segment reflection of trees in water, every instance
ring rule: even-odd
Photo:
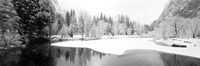
[[[200,64],[200,59],[186,56],[172,54],[164,53],[160,53],[160,55],[162,59],[164,62],[165,66],[199,66]]]
[[[96,55],[100,57],[101,60],[104,55],[105,57],[105,53],[103,53],[96,51],[92,50],[93,57],[94,56]],[[110,54],[109,53],[109,55],[110,55]]]
[[[21,47],[17,48],[13,48],[5,50],[0,50],[0,66],[53,66],[52,59],[50,56],[52,55],[50,54],[49,53],[49,47],[50,47],[48,43],[47,44],[45,43],[41,44],[36,45],[36,44],[32,46],[27,46],[27,48],[23,49],[19,48]]]
[[[47,44],[44,40],[44,42],[42,41],[37,41],[40,39],[36,40],[31,42],[30,43],[25,49],[22,49],[22,51],[21,58],[19,62],[19,66],[31,66],[29,65],[34,66],[47,66],[51,65],[50,63],[51,59],[50,54],[51,56],[49,49],[50,51],[50,47],[48,42]]]
[[[67,52],[68,53],[69,59],[72,63],[73,62],[75,61],[76,52],[76,48],[68,48],[70,49],[66,52],[65,57],[67,56]],[[66,58],[66,59],[67,59],[68,58]]]
[[[17,66],[19,61],[21,52],[21,48],[11,48],[13,49],[4,50],[0,50],[0,66]]]
[[[56,55],[53,57],[58,58],[61,56],[65,56],[65,58],[66,60],[71,62],[80,64],[82,66],[83,64],[83,66],[89,61],[90,61],[93,56],[99,56],[100,59],[106,54],[102,53],[92,50],[88,48],[78,48],[66,47],[68,48],[64,47],[52,47],[53,50],[51,50],[52,53],[50,54]]]
[[[53,66],[53,63],[50,62],[52,62],[52,58],[50,57],[51,55],[49,49],[50,51],[50,46],[48,42],[47,44],[45,40],[37,41],[39,40],[41,39],[39,39],[31,42],[30,43],[30,44],[25,47],[27,48],[21,49],[20,47],[18,48],[13,48],[6,50],[0,50],[0,66],[51,66],[51,65]]]
[[[79,51],[78,52],[79,56],[77,57],[81,60],[78,61],[81,66],[83,66],[81,65],[85,66],[85,63],[86,65],[87,61],[90,61],[92,56],[91,51],[90,49],[84,48],[78,48]]]
[[[57,64],[56,58],[57,58],[61,57],[62,51],[62,49],[60,48],[55,47],[51,47],[50,52],[50,54],[52,66],[55,66],[56,62]]]
[[[100,58],[100,59],[104,56],[106,55],[103,53],[98,52],[87,48],[79,48],[78,47],[79,51],[78,54],[79,52],[79,57],[84,59],[84,62],[89,61],[91,60],[92,56],[99,56]]]
[[[122,54],[124,55],[118,55],[117,57],[119,58],[123,58],[127,55]]]

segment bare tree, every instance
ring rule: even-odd
[[[80,33],[81,31],[82,37],[84,37],[84,33],[88,38],[89,36],[90,30],[92,26],[92,19],[88,13],[84,11],[83,10],[80,14],[78,23],[79,27],[79,29]]]
[[[167,25],[165,24],[163,24],[161,29],[162,33],[161,31],[162,35],[161,33],[162,38],[166,40],[167,38],[166,33],[167,35]]]
[[[199,26],[199,21],[200,21],[198,17],[191,19],[191,23],[190,21],[191,25],[190,24],[192,34],[192,38],[196,38],[198,32]]]
[[[179,37],[179,34],[182,29],[184,26],[183,22],[181,17],[176,16],[171,19],[172,24],[171,25],[173,29],[174,33],[174,37],[177,37],[175,38]]]

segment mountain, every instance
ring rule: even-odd
[[[199,13],[200,9],[200,0],[169,0],[169,2],[167,2],[162,13],[158,19],[157,21],[157,25],[158,25],[164,21],[165,20],[171,17],[176,16],[182,17],[185,18],[193,18],[199,16],[200,16],[200,11]]]
[[[56,13],[61,14],[64,18],[65,16],[66,11],[62,9],[61,8],[59,5],[58,1],[56,0],[50,0],[53,4],[56,10]]]

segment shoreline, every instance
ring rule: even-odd
[[[200,54],[198,50],[200,50],[200,48],[198,47],[190,47],[184,48],[170,47],[162,46],[155,44],[152,40],[152,38],[124,38],[122,39],[107,39],[91,41],[70,41],[55,43],[51,44],[51,46],[69,47],[88,48],[104,53],[120,55],[124,54],[124,52],[128,50],[141,49],[146,49],[160,51],[170,53],[176,54],[189,56],[194,57],[200,58]]]

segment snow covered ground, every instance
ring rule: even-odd
[[[126,52],[124,52],[128,50],[141,49],[147,49],[159,51],[170,53],[178,54],[183,55],[189,56],[196,57],[200,58],[200,47],[189,47],[185,48],[171,47],[162,46],[154,43],[152,38],[121,38],[119,39],[103,39],[99,40],[83,41],[71,41],[65,42],[53,43],[52,46],[56,46],[69,47],[77,47],[86,48],[90,48],[97,51],[105,53],[121,55],[122,54],[126,54]]]
[[[195,44],[200,47],[200,39],[178,39],[182,41],[187,41],[193,43],[191,44]]]
[[[166,44],[170,46],[171,45],[172,47],[173,44],[180,45],[184,45],[188,47],[200,47],[200,39],[183,39],[177,38],[173,38],[171,39],[164,40],[162,39],[158,40],[154,40],[157,42],[161,42]]]

